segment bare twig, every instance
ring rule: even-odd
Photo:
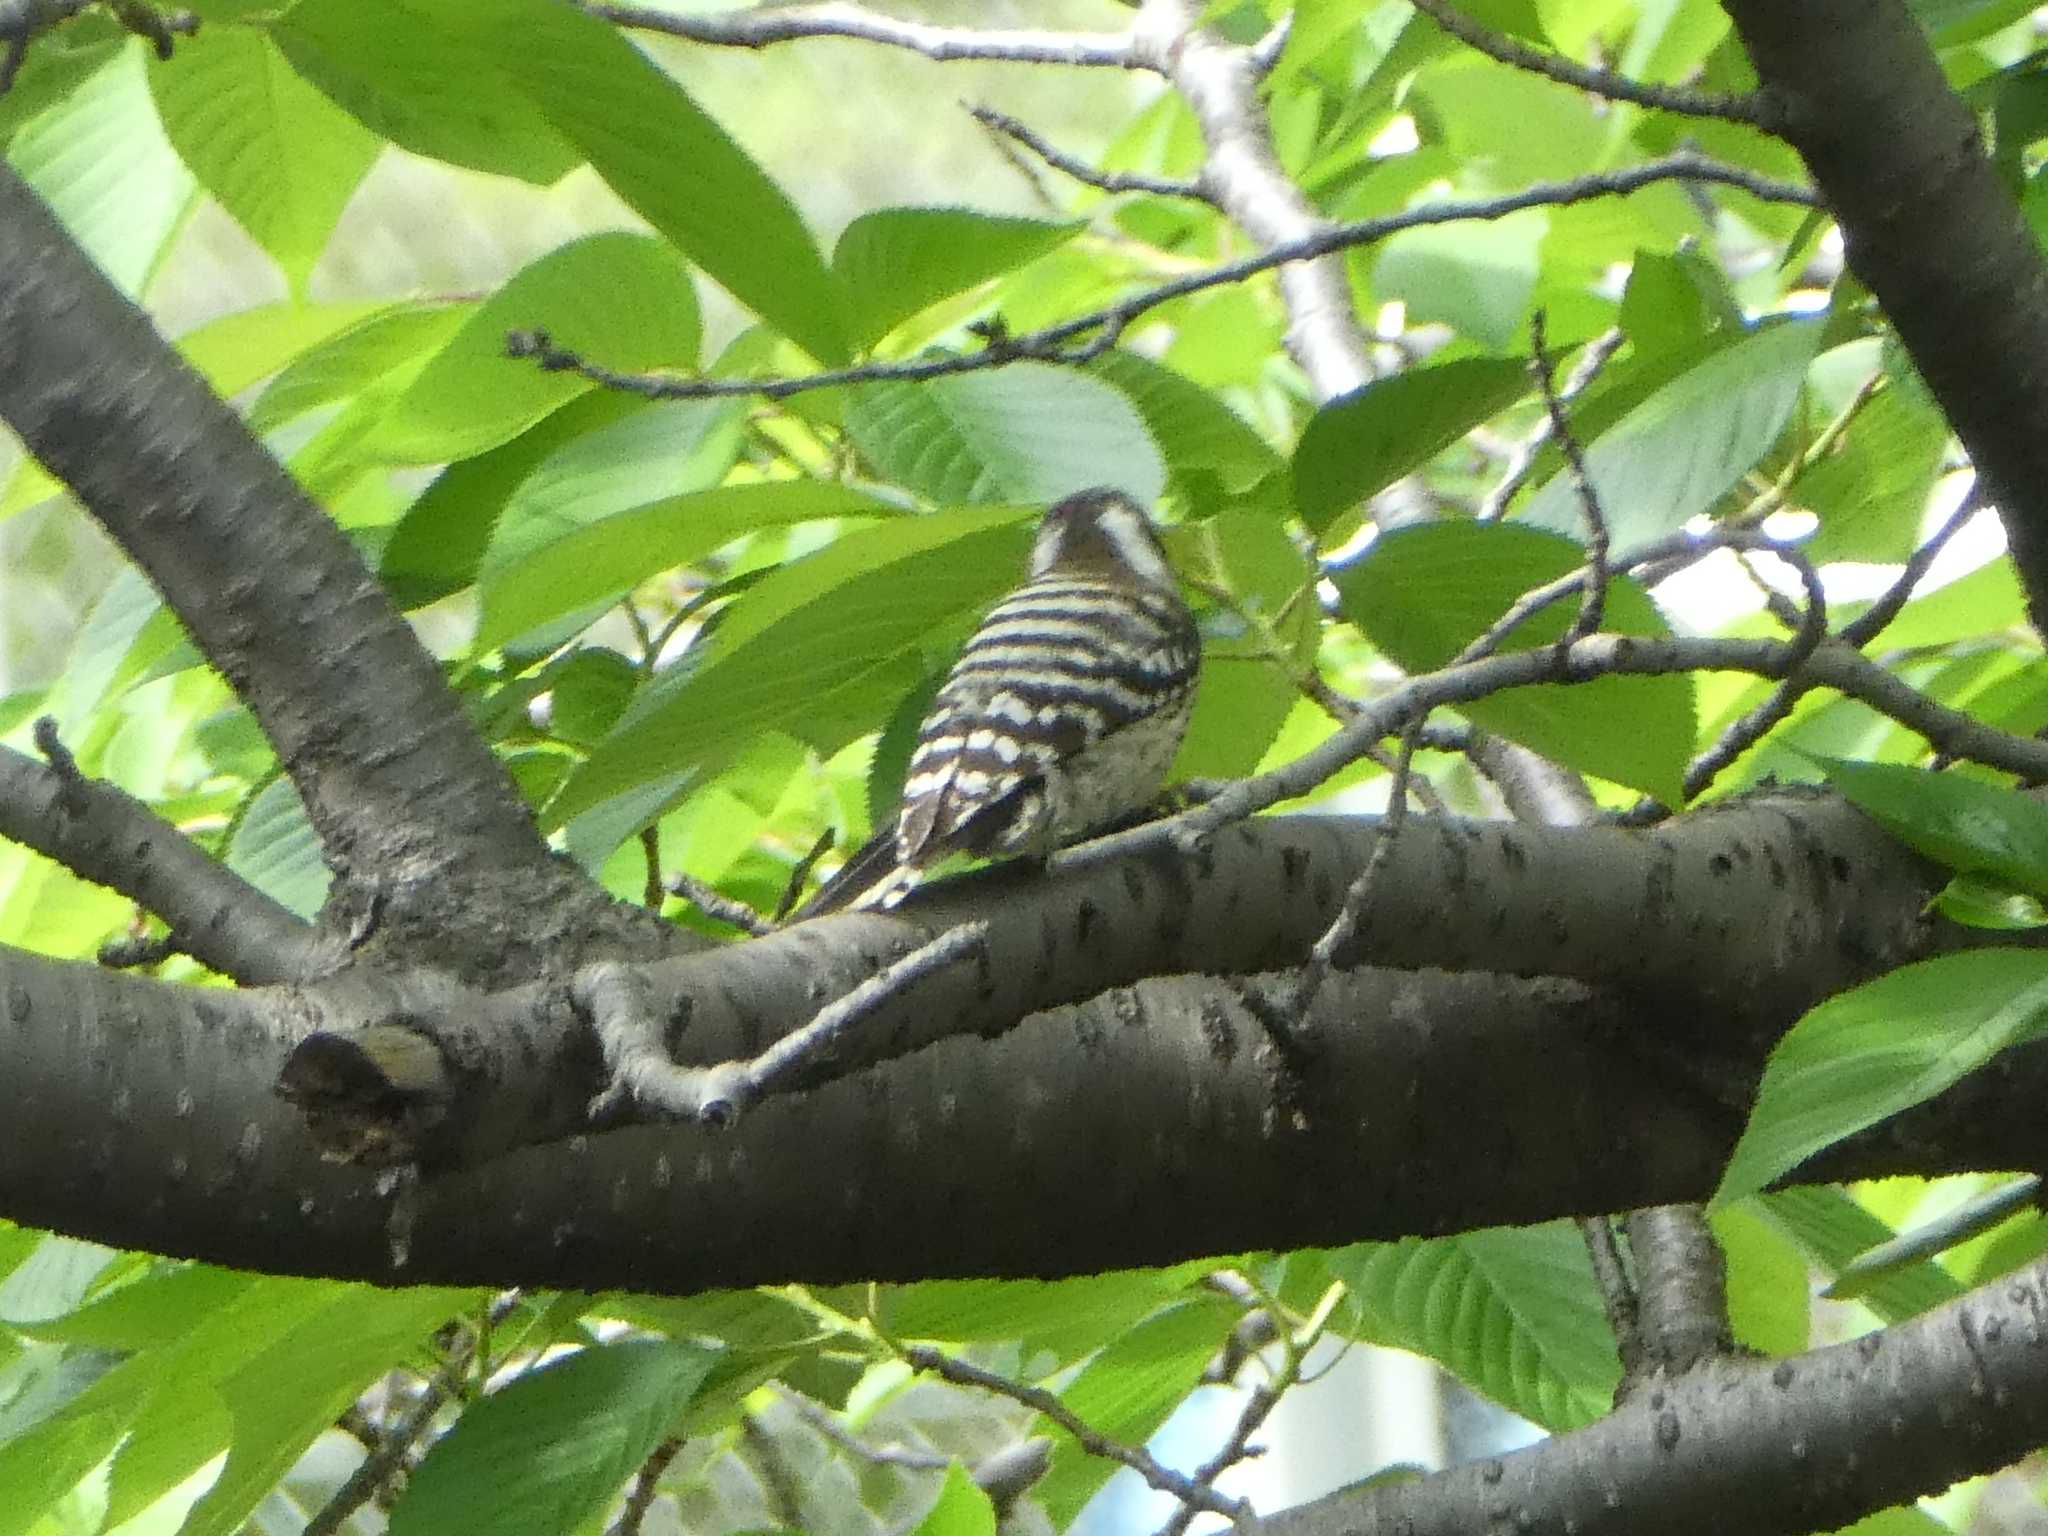
[[[908,50],[935,61],[984,60],[1127,69],[1146,67],[1135,53],[1129,35],[948,27],[890,17],[851,3],[800,4],[692,15],[637,5],[584,2],[584,11],[622,26],[660,33],[707,45],[753,48],[820,38],[852,39]]]
[[[1639,1302],[1637,1292],[1622,1260],[1610,1219],[1605,1215],[1579,1218],[1577,1224],[1584,1240],[1604,1311],[1622,1363],[1624,1385],[1640,1370]]]
[[[1413,759],[1422,720],[1418,717],[1404,730],[1389,791],[1388,806],[1372,850],[1362,870],[1350,885],[1335,917],[1315,943],[1298,983],[1292,1014],[1302,1019],[1335,965],[1337,956],[1352,945],[1369,910],[1373,887],[1382,868],[1386,865],[1406,818]]]
[[[604,1119],[629,1102],[666,1115],[725,1126],[756,1101],[787,1086],[833,1054],[848,1033],[880,1004],[971,955],[983,956],[989,924],[976,920],[948,930],[882,969],[821,1010],[808,1024],[781,1039],[757,1057],[705,1067],[681,1067],[669,1056],[653,1009],[651,984],[634,968],[603,961],[584,970],[572,985],[577,1004],[596,1030],[612,1075],[609,1087],[591,1104],[592,1119]]]
[[[1546,345],[1545,314],[1539,309],[1531,316],[1531,370],[1544,403],[1551,430],[1563,456],[1586,526],[1585,546],[1587,554],[1580,610],[1559,643],[1568,645],[1600,629],[1604,614],[1609,576],[1610,537],[1607,523],[1587,469],[1584,455],[1571,426],[1565,406],[1555,386]]]
[[[1810,190],[1687,152],[1636,165],[1531,187],[1490,199],[1446,200],[1380,217],[1327,226],[1300,240],[1277,244],[1256,254],[1166,281],[1098,310],[1031,332],[995,339],[978,352],[861,365],[794,376],[745,378],[693,378],[629,373],[611,369],[555,344],[544,330],[513,331],[506,338],[507,355],[531,358],[546,371],[573,371],[601,385],[653,399],[759,397],[778,400],[817,389],[881,381],[920,381],[1027,361],[1084,364],[1110,351],[1135,319],[1163,305],[1193,293],[1246,280],[1261,273],[1381,240],[1407,229],[1463,221],[1496,219],[1533,206],[1560,206],[1632,192],[1668,181],[1696,181],[1738,187],[1766,200],[1811,207],[1816,199]]]
[[[1810,686],[1824,686],[1857,698],[1956,756],[2022,775],[2048,778],[2048,742],[2004,732],[1928,698],[1849,646],[1824,641],[1800,664],[1794,644],[1766,639],[1626,636],[1602,632],[1566,648],[1546,647],[1458,663],[1404,680],[1362,706],[1355,718],[1309,751],[1267,773],[1231,783],[1203,803],[1179,814],[1065,850],[1053,859],[1060,868],[1081,866],[1164,844],[1194,851],[1222,827],[1316,788],[1421,710],[1460,703],[1534,683],[1575,682],[1606,675],[1646,675],[1699,670],[1735,671],[1782,679],[1789,673]]]
[[[445,1404],[457,1394],[456,1384],[474,1357],[480,1335],[461,1328],[448,1348],[442,1369],[424,1378],[419,1398],[401,1420],[388,1431],[377,1437],[368,1455],[305,1526],[303,1536],[334,1536],[356,1510],[373,1498],[403,1466]],[[506,1291],[494,1299],[486,1316],[491,1324],[502,1321],[518,1303],[520,1292]]]
[[[918,1369],[927,1370],[957,1385],[979,1387],[1031,1408],[1071,1435],[1090,1454],[1112,1460],[1133,1470],[1150,1486],[1202,1511],[1217,1513],[1234,1522],[1248,1512],[1247,1506],[1162,1465],[1141,1447],[1126,1445],[1108,1438],[1085,1423],[1051,1392],[992,1373],[927,1345],[909,1345],[901,1353],[906,1362]]]
[[[1024,147],[1052,168],[1081,183],[1108,193],[1139,192],[1156,195],[1208,201],[1208,195],[1198,179],[1172,179],[1131,172],[1106,172],[1064,152],[1017,119],[983,104],[967,104],[967,111],[987,129]]]
[[[832,1412],[803,1394],[779,1383],[772,1383],[775,1394],[803,1420],[827,1438],[862,1459],[876,1464],[914,1471],[942,1471],[951,1463],[951,1458],[934,1452],[920,1451],[901,1446],[880,1446],[872,1444],[853,1432]]]
[[[113,889],[160,917],[170,930],[164,942],[228,976],[251,985],[310,979],[339,962],[339,950],[308,924],[242,878],[149,808],[110,783],[87,779],[59,738],[53,720],[39,720],[33,735],[49,766],[0,746],[0,835],[45,855],[84,878]]]
[[[819,860],[832,849],[836,841],[836,830],[828,826],[810,848],[794,865],[772,917],[773,923],[779,926],[794,909],[811,874]]]
[[[1552,420],[1548,410],[1533,429],[1514,448],[1501,479],[1483,500],[1476,515],[1480,521],[1494,520],[1505,514],[1508,505],[1526,482],[1538,462],[1541,448],[1550,440]],[[1588,342],[1555,394],[1561,403],[1568,405],[1592,385],[1606,364],[1623,345],[1627,335],[1617,326]]]
[[[1860,650],[1877,638],[1897,616],[1938,555],[1954,535],[1983,508],[1981,481],[1974,484],[1954,511],[1909,557],[1896,580],[1869,608],[1841,628],[1837,639]]]
[[[1612,100],[1626,101],[1658,110],[1743,123],[1775,132],[1777,116],[1767,99],[1757,94],[1727,95],[1648,83],[1578,64],[1555,53],[1535,49],[1466,16],[1446,0],[1410,0],[1413,5],[1449,33],[1500,62]]]
[[[777,923],[744,902],[724,894],[708,883],[680,871],[670,878],[665,887],[670,893],[690,902],[707,915],[757,937],[776,931]]]
[[[619,1516],[608,1529],[607,1536],[638,1536],[659,1489],[660,1479],[683,1447],[683,1439],[669,1436],[658,1443],[635,1474]]]

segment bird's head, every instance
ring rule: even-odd
[[[1161,542],[1143,506],[1119,491],[1099,488],[1073,494],[1052,506],[1043,517],[1034,542],[1029,572],[1033,580],[1055,570],[1116,574],[1146,584],[1174,588],[1174,578]]]

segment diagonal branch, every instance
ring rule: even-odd
[[[1716,1536],[1727,1531],[1784,1536],[1845,1526],[1861,1517],[2014,1461],[2048,1433],[2048,1263],[2039,1262],[1884,1332],[1779,1361],[1723,1361],[1638,1396],[1598,1423],[1501,1458],[1478,1461],[1426,1479],[1344,1489],[1261,1522],[1263,1536],[1330,1536],[1399,1531],[1408,1536],[1458,1536],[1504,1524],[1495,1512],[1509,1509],[1515,1528],[1611,1536],[1634,1536],[1652,1509],[1659,1536]]]
[[[521,948],[505,942],[524,923],[559,920],[552,899],[594,910],[616,932],[608,898],[549,854],[512,782],[474,729],[440,672],[344,535],[74,243],[39,197],[12,171],[0,164],[0,414],[37,458],[72,489],[177,612],[193,641],[245,701],[290,774],[337,878],[334,901],[378,914],[384,941],[412,939],[486,968],[520,964]]]
[[[1770,100],[1760,95],[1727,95],[1639,81],[1607,70],[1587,67],[1553,52],[1533,48],[1464,14],[1448,0],[1409,0],[1414,7],[1451,35],[1502,63],[1611,100],[1624,101],[1662,111],[1742,123],[1774,132],[1777,124]]]
[[[84,777],[56,742],[54,729],[40,732],[50,767],[0,746],[0,835],[27,846],[87,879],[122,893],[166,921],[176,948],[246,985],[307,979],[331,968],[339,954],[315,930],[215,859],[169,822],[116,786]]]

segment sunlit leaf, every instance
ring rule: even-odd
[[[562,1536],[599,1517],[688,1406],[717,1358],[714,1352],[692,1344],[636,1339],[587,1349],[524,1375],[470,1407],[422,1463],[390,1516],[390,1536],[437,1536],[457,1529],[475,1536]]]
[[[1446,523],[1405,528],[1380,537],[1360,559],[1334,573],[1345,615],[1402,667],[1416,673],[1442,666],[1491,626],[1521,594],[1576,569],[1582,558],[1574,545],[1554,535],[1512,525]],[[1544,684],[1496,694],[1462,707],[1475,722],[1569,765],[1677,803],[1694,732],[1694,690],[1690,676],[1605,676],[1580,684]],[[1609,584],[1602,627],[1621,634],[1662,635],[1670,631],[1646,594],[1634,582],[1618,577]],[[1513,630],[1501,649],[1511,651],[1554,642],[1577,614],[1577,598],[1572,596],[1540,612]]]
[[[2037,1036],[2048,1021],[2048,953],[1989,949],[1942,956],[1904,967],[1822,1003],[1800,1020],[1772,1051],[1749,1122],[1714,1198],[1717,1206],[1764,1188],[1825,1147],[1941,1092],[2008,1046]]]
[[[1292,460],[1296,508],[1311,529],[1320,532],[1345,509],[1367,499],[1421,466],[1526,393],[1532,384],[1526,365],[1515,360],[1474,358],[1404,370],[1323,405],[1305,428]]]
[[[1690,518],[1707,512],[1772,446],[1786,427],[1822,333],[1821,321],[1801,320],[1769,325],[1716,352],[1657,391],[1585,448],[1587,467],[1617,554],[1680,529]],[[1571,476],[1559,472],[1517,514],[1531,525],[1583,537],[1586,523]]]

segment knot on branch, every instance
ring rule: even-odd
[[[451,1095],[450,1074],[438,1045],[422,1033],[401,1026],[377,1025],[355,1032],[316,1031],[299,1043],[280,1070],[275,1091],[300,1111],[312,1138],[325,1159],[373,1167],[389,1167],[419,1162],[428,1140],[446,1118]]]

